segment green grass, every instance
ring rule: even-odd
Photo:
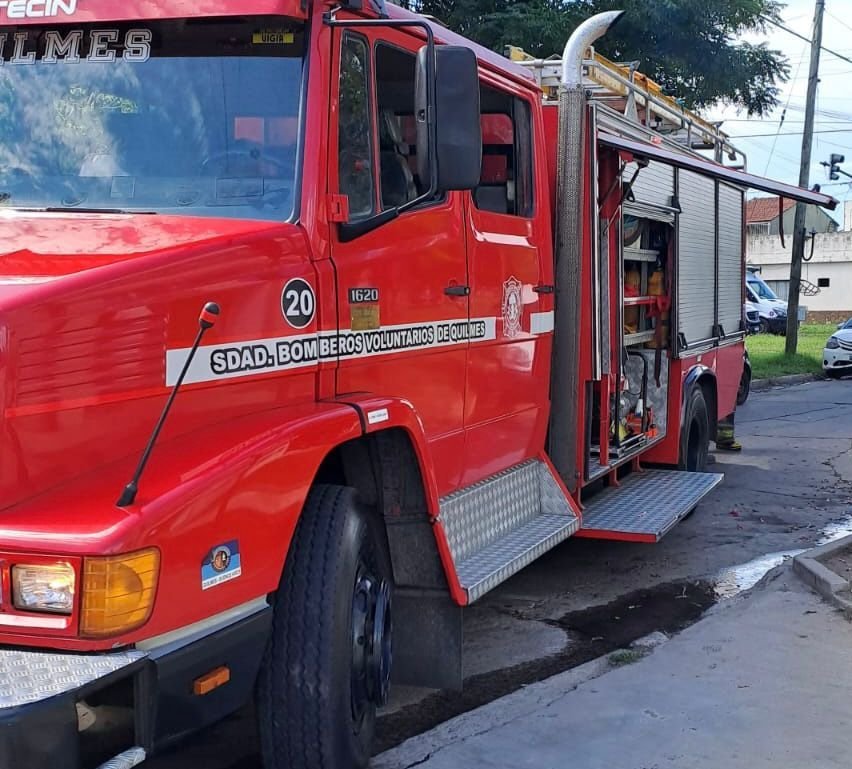
[[[822,351],[827,340],[836,329],[835,324],[803,324],[799,330],[797,354],[788,357],[784,352],[786,340],[784,336],[768,334],[760,334],[749,336],[746,341],[754,379],[761,379],[786,375],[809,373],[818,374],[822,372]]]

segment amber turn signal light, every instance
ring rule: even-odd
[[[118,556],[85,558],[83,568],[80,632],[82,636],[96,638],[112,636],[128,632],[142,626],[150,617],[155,597],[159,570],[159,552],[155,547]]]

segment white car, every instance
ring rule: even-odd
[[[837,331],[828,339],[823,352],[823,369],[828,377],[839,377],[846,373],[852,373],[852,328],[842,328]]]

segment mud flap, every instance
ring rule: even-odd
[[[463,631],[462,622],[462,608],[453,602],[446,590],[433,590],[413,588],[397,588],[394,593],[394,614],[392,682],[396,684],[446,689],[461,689],[463,677],[462,656]]]

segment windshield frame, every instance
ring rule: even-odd
[[[42,211],[91,215],[103,214],[154,215],[204,219],[233,219],[239,221],[256,221],[268,223],[295,223],[301,219],[303,186],[305,175],[305,129],[309,83],[311,36],[310,18],[278,14],[257,19],[242,17],[241,21],[244,25],[269,29],[275,26],[299,26],[304,37],[304,47],[301,55],[290,57],[300,60],[299,82],[293,84],[293,104],[296,110],[296,134],[293,153],[295,167],[289,179],[292,185],[291,205],[281,207],[280,211],[271,211],[269,216],[255,215],[240,205],[238,213],[217,213],[213,206],[206,206],[204,212],[192,212],[191,208],[165,207],[158,204],[147,206],[143,201],[134,207],[126,208],[102,198],[93,205],[64,206],[56,199],[56,205],[46,201],[44,205],[34,200],[30,206],[24,201],[16,205],[13,199],[8,203],[0,203],[0,210],[25,212]],[[3,25],[2,31],[12,40],[16,31],[31,33],[36,26],[43,32],[56,31],[64,35],[76,29],[91,30],[103,28],[106,22],[93,22],[89,20],[78,22],[63,20],[57,24],[43,18],[40,24]],[[200,21],[197,17],[176,18],[142,18],[137,20],[139,26],[154,30],[163,24]],[[187,58],[193,55],[180,53],[179,49],[159,58]],[[230,18],[216,18],[224,23],[233,22]],[[126,25],[127,21],[115,21],[116,25]],[[212,55],[208,57],[212,62],[220,57]],[[242,58],[237,55],[220,58]],[[222,206],[224,212],[229,206]]]

